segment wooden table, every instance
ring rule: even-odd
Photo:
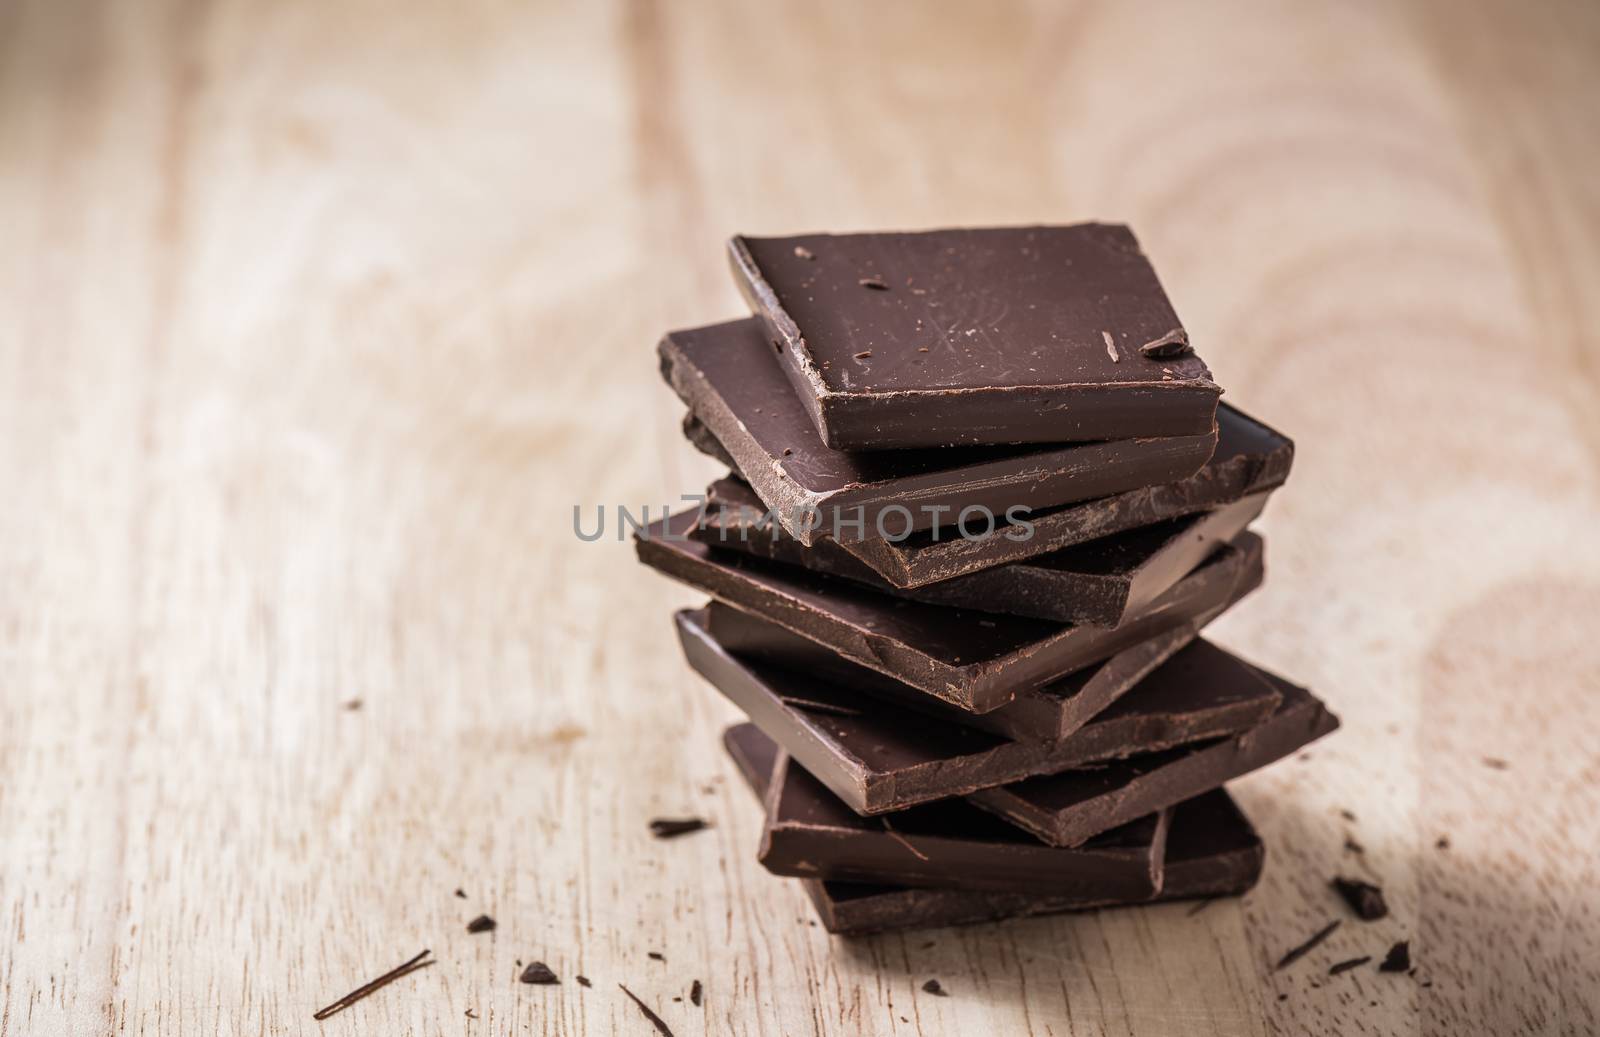
[[[651,1032],[622,982],[680,1034],[1590,1034],[1600,1027],[1600,354],[1600,6],[1573,4],[691,4],[37,3],[0,9],[0,697],[0,1034],[479,1034]],[[660,331],[742,312],[719,252],[728,233],[1090,219],[1133,224],[1229,397],[1296,436],[1296,476],[1268,511],[1269,584],[1216,627],[1217,640],[1316,687],[1345,718],[1340,735],[1236,787],[1270,846],[1265,880],[1241,903],[1167,906],[849,941],[824,934],[798,889],[755,864],[758,810],[718,747],[734,711],[681,664],[667,617],[696,596],[636,567],[628,543],[575,539],[572,506],[662,504],[715,472],[683,444],[651,350]],[[440,962],[320,1025],[313,1010],[427,946]],[[1357,923],[1326,887],[1339,872],[1382,882],[1393,917]],[[1415,977],[1326,970],[1405,937],[1419,963]],[[649,817],[703,813],[715,828],[669,843],[649,838]],[[1343,927],[1297,966],[1273,971],[1284,950],[1338,916]],[[518,985],[519,959],[560,973],[560,987]],[[464,923],[486,911],[499,929],[469,936]]]

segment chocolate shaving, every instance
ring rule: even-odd
[[[703,998],[703,987],[700,980],[696,979],[692,983],[689,996],[692,1003],[697,1007],[701,1006]]]
[[[1361,920],[1371,921],[1383,918],[1389,913],[1380,887],[1361,880],[1337,877],[1330,883]]]
[[[544,962],[534,961],[529,964],[519,977],[521,983],[533,985],[559,984],[560,980],[553,971]]]
[[[404,976],[433,964],[433,960],[423,961],[431,952],[427,948],[408,961],[345,995],[312,1015],[315,1021],[324,1020],[367,997],[383,987]]]
[[[859,360],[868,359],[872,357],[872,352],[869,350],[864,350],[853,354],[853,358]]]
[[[663,1037],[673,1037],[672,1031],[663,1019],[653,1011],[624,985],[619,982],[618,987],[638,1006],[641,1011]]]
[[[889,291],[889,285],[881,279],[877,278],[863,278],[858,281],[859,286],[873,290],[884,291]]]
[[[936,996],[948,996],[948,994],[942,987],[939,980],[930,978],[922,986],[923,991]]]
[[[895,841],[904,847],[921,861],[927,862],[929,858],[915,847],[903,836],[894,830],[887,817],[883,816],[880,820],[887,834]]]
[[[1410,971],[1412,967],[1408,941],[1398,941],[1389,950],[1377,969],[1381,972],[1398,973]]]
[[[1339,920],[1335,920],[1314,934],[1304,942],[1288,951],[1277,963],[1274,970],[1280,970],[1295,962],[1315,948],[1332,934],[1341,924]]]
[[[652,833],[657,839],[667,839],[698,831],[709,827],[709,822],[700,818],[685,818],[683,819],[654,819],[649,822],[649,826]]]
[[[651,951],[647,953],[647,957],[654,960],[664,962],[665,960],[664,956],[661,952]]]
[[[1178,356],[1190,351],[1191,347],[1186,332],[1181,328],[1175,328],[1159,338],[1139,346],[1139,353],[1148,358],[1169,357]]]
[[[1102,331],[1103,340],[1108,354],[1113,363],[1120,363],[1120,355],[1116,347],[1113,337],[1109,331]]]
[[[497,924],[493,918],[487,915],[481,915],[467,923],[467,931],[474,934],[492,931],[496,929]]]
[[[806,699],[794,696],[782,695],[779,699],[786,705],[793,706],[809,712],[826,714],[844,717],[854,717],[863,715],[861,711],[848,706]]]
[[[1371,956],[1363,956],[1346,960],[1335,964],[1330,967],[1329,972],[1330,976],[1337,975],[1358,967],[1371,961]]]
[[[588,977],[581,975],[576,975],[575,978],[580,985],[586,988],[592,987],[592,983]]]

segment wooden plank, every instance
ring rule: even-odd
[[[1598,1028],[1595,780],[1599,773],[1600,405],[1597,390],[1600,18],[1593,4],[1409,5],[668,5],[639,1],[584,6],[180,3],[9,5],[0,12],[0,419],[0,697],[0,1037],[54,1032],[340,1034],[648,1032],[621,982],[683,1033],[1345,1034],[1588,1033]],[[682,444],[650,350],[660,331],[741,312],[719,250],[727,233],[1092,218],[1132,222],[1231,399],[1290,431],[1301,445],[1296,476],[1267,512],[1268,587],[1218,626],[1220,641],[1319,688],[1347,721],[1328,743],[1238,785],[1270,845],[1266,879],[1243,903],[1163,907],[848,941],[822,934],[799,891],[754,864],[757,812],[717,746],[732,711],[680,663],[668,614],[694,597],[638,569],[625,542],[576,540],[571,507],[672,502],[715,472]],[[1278,973],[1281,952],[1344,911],[1325,884],[1338,871],[1383,882],[1393,917],[1344,924],[1320,950]],[[440,962],[321,1024],[314,1010],[427,946]],[[1416,977],[1326,970],[1410,938]],[[709,832],[657,843],[645,822],[680,813],[711,817]],[[533,958],[559,972],[558,988],[514,982]],[[499,929],[470,936],[465,922],[487,911]]]

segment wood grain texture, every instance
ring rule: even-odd
[[[0,1034],[460,1034],[649,1032],[621,981],[681,1034],[1588,1034],[1600,1029],[1600,545],[1600,9],[1592,3],[673,4],[33,3],[0,8],[0,732]],[[726,234],[1093,218],[1133,223],[1228,396],[1297,438],[1297,472],[1266,514],[1270,578],[1263,593],[1218,625],[1219,641],[1317,687],[1346,719],[1340,735],[1236,788],[1270,845],[1265,881],[1241,904],[1161,907],[843,942],[814,927],[800,891],[756,866],[757,811],[718,748],[731,711],[680,663],[668,614],[694,597],[637,568],[626,543],[576,541],[571,506],[674,501],[714,472],[682,444],[651,350],[660,331],[741,312],[719,250]],[[1320,950],[1278,973],[1277,957],[1342,910],[1325,883],[1337,871],[1381,880],[1393,917],[1344,924]],[[312,1011],[426,946],[441,962],[322,1024]],[[1326,968],[1409,937],[1415,978]],[[657,843],[647,819],[708,815],[711,831]],[[561,986],[519,986],[517,960],[549,962]],[[464,932],[480,911],[500,920],[493,935]]]

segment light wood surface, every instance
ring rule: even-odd
[[[1589,1034],[1600,1028],[1600,331],[1600,8],[1592,3],[569,4],[85,3],[38,0],[0,6],[0,1010],[0,1034],[558,1034],[652,1032],[622,982],[681,1034]],[[1335,738],[1236,787],[1270,846],[1265,881],[1241,903],[1159,907],[844,942],[815,928],[800,891],[754,863],[759,812],[718,747],[733,712],[678,659],[668,613],[696,598],[637,567],[625,542],[578,543],[571,508],[673,501],[715,472],[680,441],[651,350],[662,330],[740,313],[719,249],[728,233],[1086,219],[1133,224],[1228,396],[1297,438],[1297,471],[1267,513],[1268,586],[1216,627],[1217,640],[1319,689],[1346,721]],[[427,946],[440,962],[322,1024],[312,1011]],[[1381,880],[1394,915],[1370,925],[1348,917],[1325,885],[1336,872]],[[1326,968],[1410,938],[1415,977]],[[715,827],[670,843],[650,839],[648,818],[707,815]],[[1282,952],[1334,917],[1347,920],[1321,950],[1275,973]],[[517,960],[549,962],[561,986],[519,986]],[[493,935],[464,931],[480,911],[499,920]]]

